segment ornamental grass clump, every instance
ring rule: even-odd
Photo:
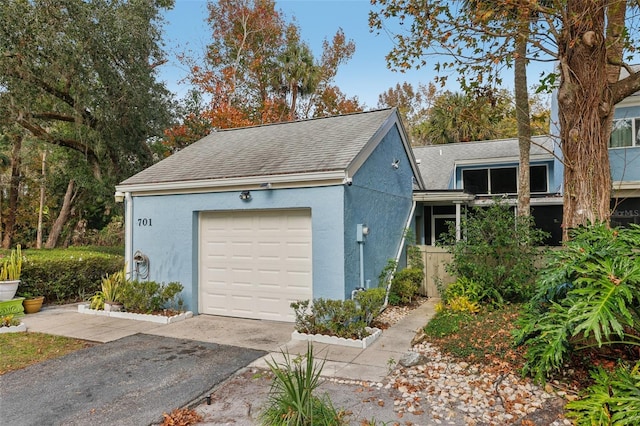
[[[344,418],[345,414],[334,407],[328,395],[317,396],[316,391],[320,384],[320,378],[325,361],[316,362],[313,351],[313,345],[309,342],[306,355],[293,358],[288,352],[281,352],[284,362],[278,363],[272,357],[272,361],[267,363],[274,376],[266,404],[259,416],[260,424],[271,426],[325,426],[336,426],[348,424]]]

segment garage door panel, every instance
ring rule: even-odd
[[[200,313],[286,321],[293,321],[294,317],[290,305],[292,301],[312,298],[312,278],[311,211],[307,210],[277,210],[203,213],[200,218]]]

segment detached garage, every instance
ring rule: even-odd
[[[397,111],[387,109],[326,118],[217,131],[121,183],[115,189],[125,200],[126,260],[133,277],[163,282],[180,281],[185,288],[182,295],[186,306],[195,313],[293,322],[292,301],[317,298],[348,299],[356,288],[377,285],[378,275],[390,259],[398,256],[404,230],[410,223],[413,208],[412,193],[414,186],[422,189],[422,182]]]

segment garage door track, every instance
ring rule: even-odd
[[[267,355],[264,351],[190,340],[141,334],[136,334],[115,341],[74,352],[61,358],[51,360],[0,376],[0,417],[5,425],[83,425],[92,424],[145,425],[161,421],[163,413],[185,405],[205,394],[236,371],[262,356]]]

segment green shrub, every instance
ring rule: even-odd
[[[19,291],[44,296],[48,303],[66,303],[86,300],[101,289],[101,281],[104,276],[121,270],[125,258],[120,254],[113,254],[113,250],[94,250],[90,248],[71,248],[67,249],[61,249],[23,250],[26,258],[23,264]]]
[[[637,252],[640,245],[640,226],[632,225],[628,228],[610,229],[603,223],[576,229],[571,232],[571,240],[560,250],[550,251],[547,265],[541,272],[536,293],[519,322],[520,329],[516,337],[517,341],[527,345],[525,372],[533,375],[537,381],[542,382],[554,372],[561,369],[570,355],[578,350],[612,344],[640,346],[640,257]]]
[[[379,314],[384,304],[386,294],[386,290],[383,286],[378,288],[374,288],[363,291],[357,292],[355,296],[355,300],[359,308],[359,315],[363,317],[364,321],[369,326]]]
[[[174,282],[165,285],[154,281],[135,281],[129,280],[124,283],[122,291],[121,300],[126,311],[130,312],[145,313],[149,314],[163,309],[180,307],[181,303],[177,298],[183,287],[180,283]]]
[[[611,425],[630,426],[640,424],[640,375],[640,363],[636,363],[632,369],[624,365],[611,372],[599,367],[591,374],[594,384],[588,387],[586,391],[579,400],[572,401],[567,404],[567,416],[577,419],[575,424],[579,426],[604,425]]]
[[[397,272],[392,280],[390,290],[389,303],[393,305],[402,305],[411,303],[415,297],[417,295],[424,278],[424,274],[423,269],[417,268],[408,268]]]
[[[388,259],[386,266],[382,270],[379,275],[379,287],[384,287],[385,289],[388,285],[390,280],[397,268],[397,262],[393,259]]]
[[[457,242],[455,225],[451,225],[444,240],[444,245],[452,255],[452,262],[446,267],[449,273],[459,278],[466,278],[481,286],[482,301],[500,305],[505,301],[518,302],[529,300],[533,292],[536,275],[535,261],[539,256],[538,246],[547,234],[533,226],[533,217],[516,217],[507,204],[496,199],[494,203],[487,208],[474,208],[467,217],[463,219],[464,238]]]
[[[472,302],[480,302],[483,298],[483,287],[473,280],[464,277],[460,277],[454,282],[448,285],[445,289],[441,291],[442,299],[445,304],[450,300],[459,297],[465,297]]]
[[[264,425],[309,426],[317,425],[324,426],[343,425],[348,423],[343,418],[344,414],[334,408],[328,395],[318,397],[315,393],[321,383],[320,378],[325,361],[316,362],[313,353],[313,345],[309,343],[306,355],[292,359],[289,353],[282,352],[284,361],[280,364],[273,360],[267,363],[274,377],[269,393],[267,403],[259,415],[260,423]]]
[[[361,339],[369,334],[366,329],[380,312],[384,302],[385,288],[374,288],[356,293],[355,300],[336,300],[319,298],[314,300],[312,304],[309,300],[293,302],[290,306],[294,309],[295,321],[295,329],[301,333],[330,335],[347,338]]]

